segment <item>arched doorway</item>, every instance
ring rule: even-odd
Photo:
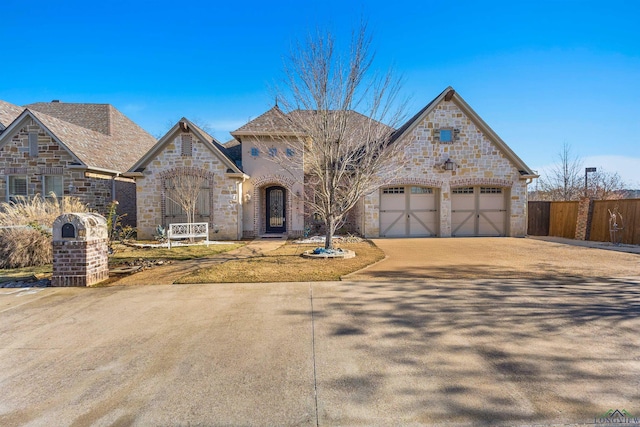
[[[280,186],[272,186],[265,189],[266,201],[266,223],[265,231],[268,233],[286,233],[286,189]]]

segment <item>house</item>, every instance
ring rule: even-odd
[[[392,143],[401,144],[409,161],[395,180],[364,197],[350,212],[345,230],[369,237],[524,236],[527,224],[527,186],[536,175],[450,86],[393,133]],[[168,180],[172,174],[185,170],[205,170],[212,175],[203,191],[201,219],[217,225],[218,236],[227,238],[250,237],[273,234],[301,235],[314,224],[314,213],[305,211],[304,200],[309,189],[304,188],[304,168],[288,167],[287,158],[293,166],[305,154],[292,149],[291,141],[306,136],[291,123],[290,116],[276,106],[231,133],[234,139],[223,146],[186,119],[177,124],[130,172],[129,176],[135,176],[138,187],[138,232],[147,235],[159,224],[166,225],[184,215],[175,206],[170,208],[165,196]]]
[[[364,201],[361,233],[368,237],[415,236],[525,236],[527,228],[527,185],[537,176],[477,114],[452,87],[448,87],[394,133],[394,141],[405,139],[407,155],[411,160],[402,177],[384,188],[365,197]]]
[[[0,200],[8,201],[17,196],[47,195],[52,192],[59,196],[75,196],[97,211],[105,214],[110,203],[116,199],[120,202],[119,213],[127,213],[126,220],[135,224],[135,182],[121,175],[155,144],[155,139],[109,104],[80,104],[55,101],[48,103],[38,103],[20,107],[0,101]]]
[[[131,167],[127,176],[135,179],[137,187],[137,230],[139,239],[152,239],[158,225],[187,222],[187,217],[178,200],[172,199],[170,190],[175,188],[177,182],[186,177],[191,177],[201,185],[197,200],[197,208],[194,222],[209,222],[211,238],[233,240],[242,239],[242,225],[241,220],[243,183],[248,177],[239,167],[231,156],[230,151],[199,127],[184,117],[177,123],[146,153]]]

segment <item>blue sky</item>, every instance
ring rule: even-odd
[[[404,78],[403,94],[411,97],[408,115],[413,115],[450,84],[529,166],[540,171],[555,162],[564,142],[571,145],[587,164],[618,173],[633,187],[640,188],[640,24],[640,1],[402,1],[323,1],[229,2],[207,1],[176,2],[160,1],[29,1],[5,0],[2,5],[3,22],[0,26],[3,60],[0,69],[0,99],[19,105],[42,101],[111,103],[155,136],[161,135],[182,115],[208,126],[219,141],[228,141],[230,132],[270,108],[274,100],[269,88],[282,76],[282,62],[292,43],[319,27],[328,28],[345,41],[363,16],[373,32],[377,67],[384,70],[392,65]]]

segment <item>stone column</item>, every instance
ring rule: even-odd
[[[592,207],[593,204],[591,199],[587,197],[583,197],[579,202],[577,219],[575,237],[576,240],[588,240],[589,238],[591,221]]]

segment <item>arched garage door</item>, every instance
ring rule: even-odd
[[[465,187],[453,188],[451,201],[452,211],[452,236],[506,236],[507,212],[506,206],[507,189],[496,187],[486,187],[476,186],[474,187]]]
[[[395,186],[397,187],[382,188],[380,198],[380,237],[425,237],[437,235],[437,227],[438,221],[436,189],[427,187],[413,186]]]

